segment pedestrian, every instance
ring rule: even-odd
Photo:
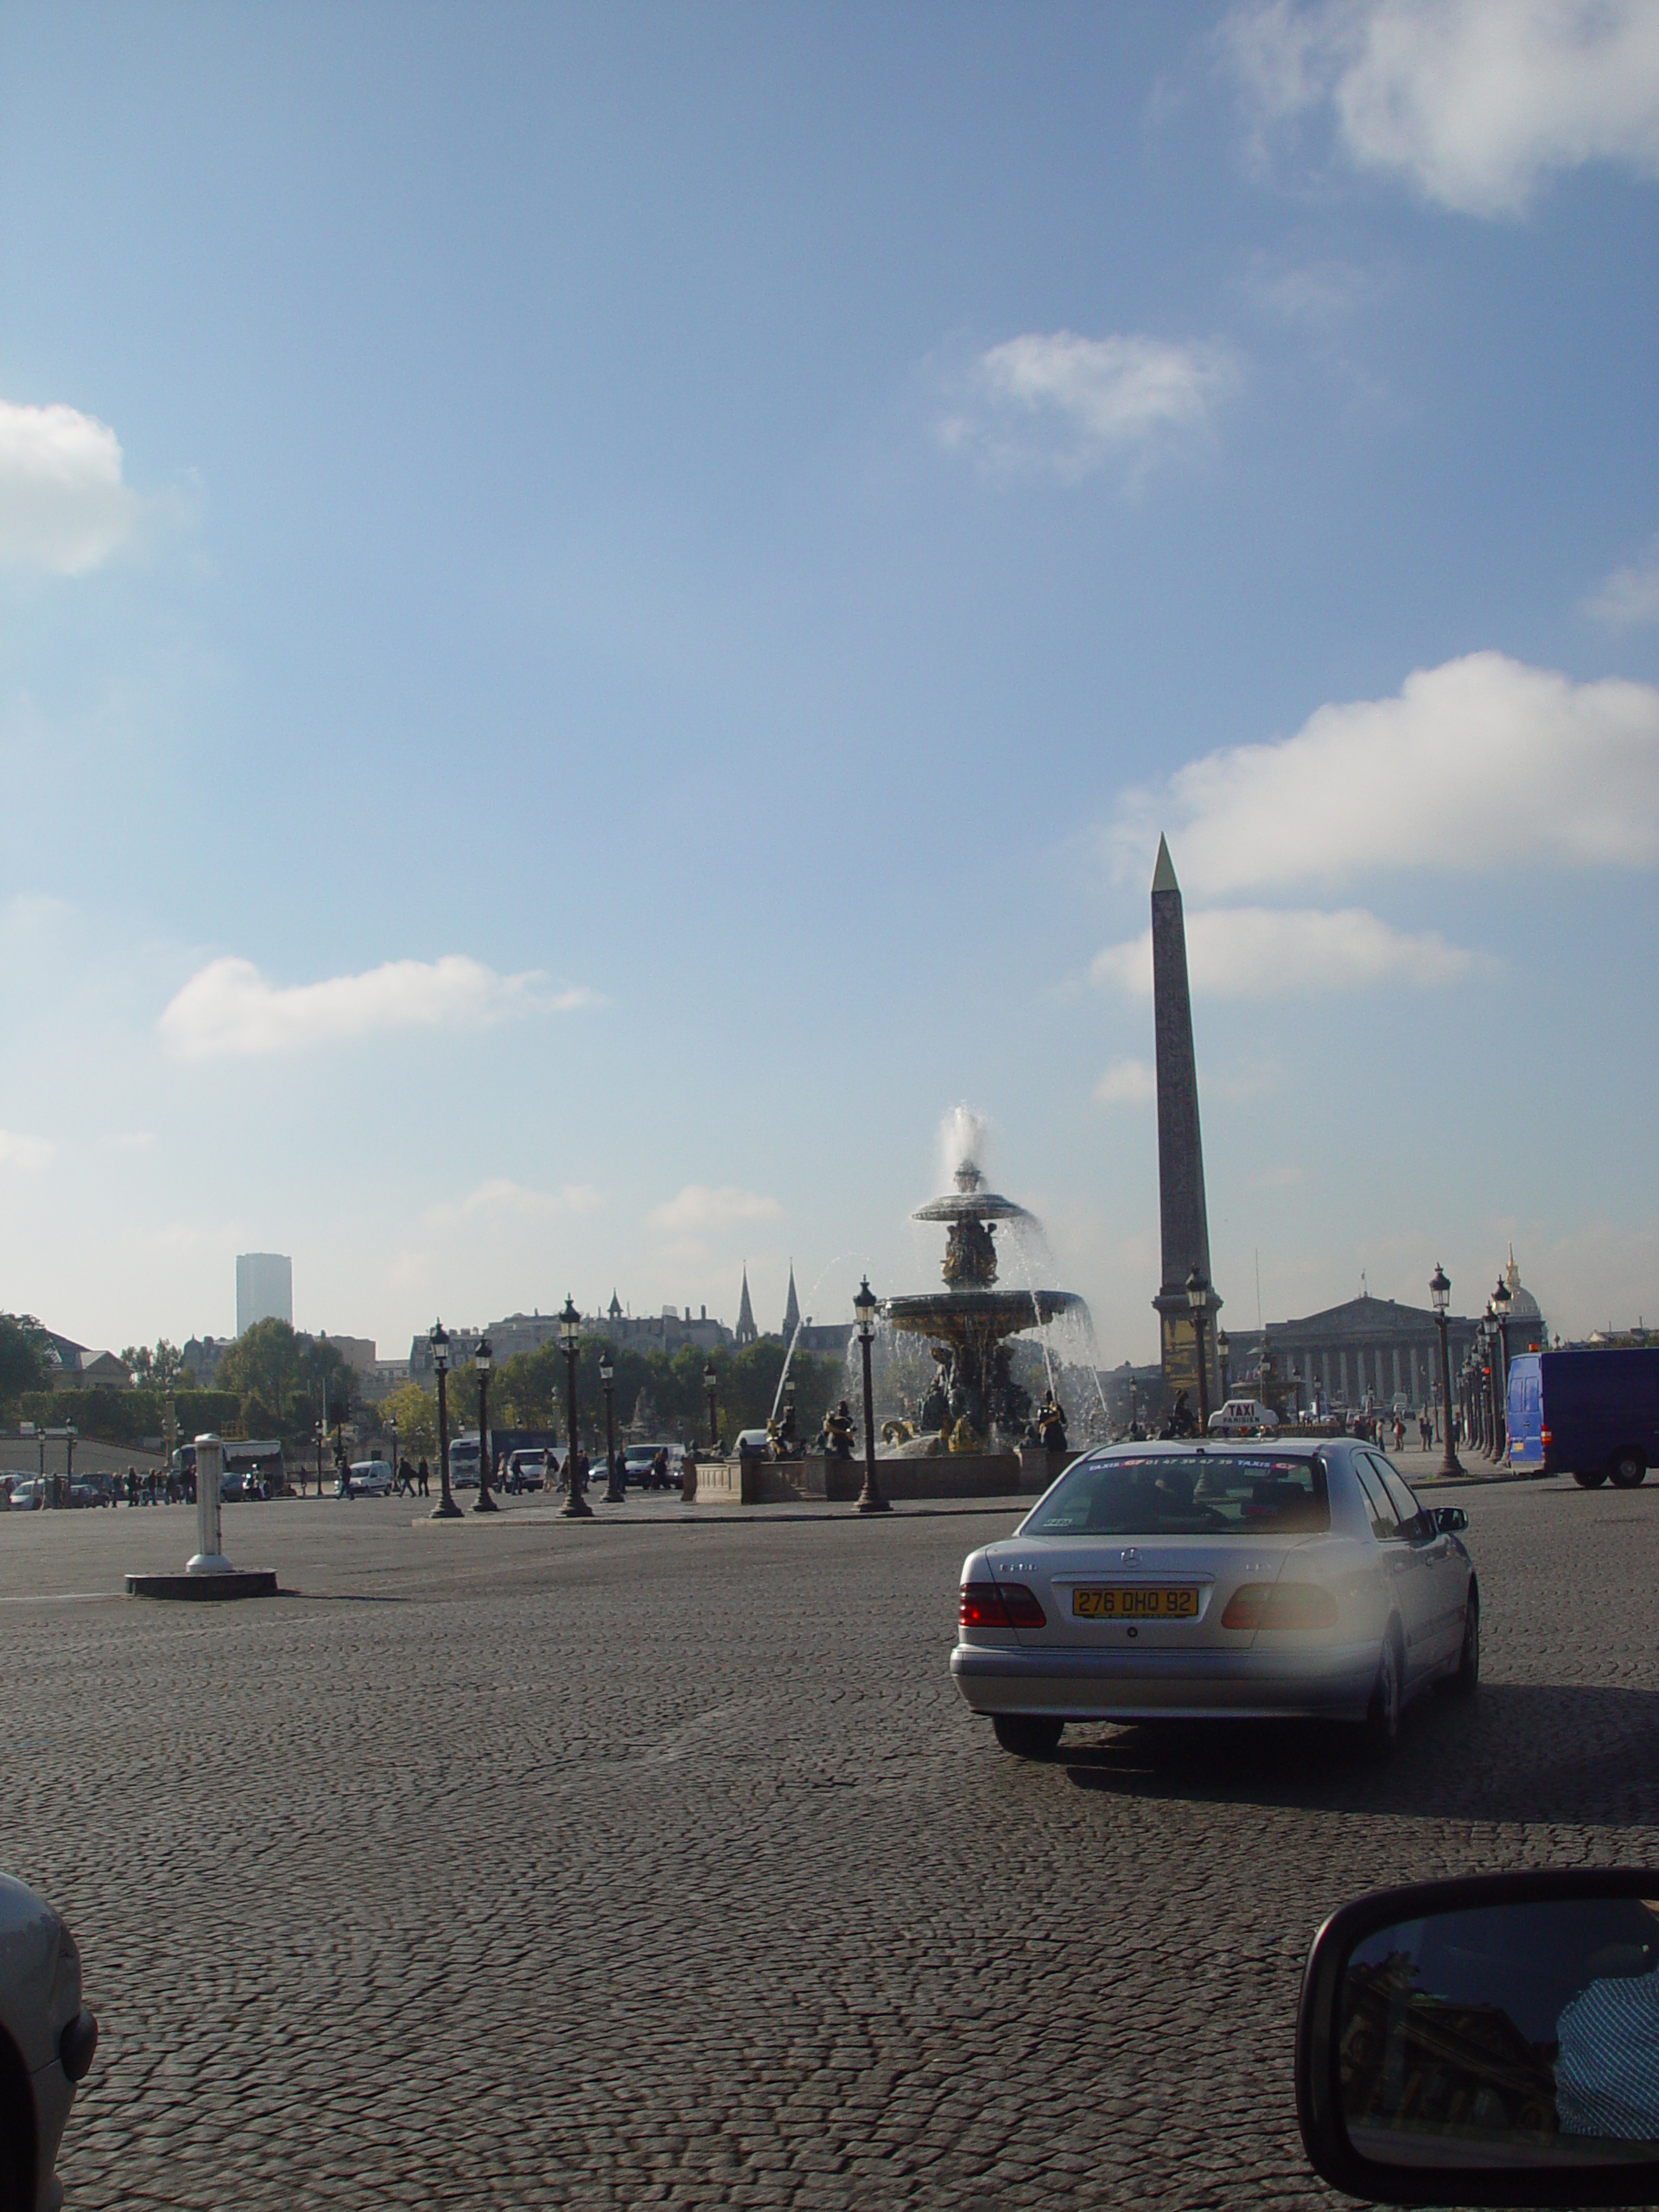
[[[1426,1455],[1432,1449],[1433,1439],[1432,1423],[1428,1412],[1425,1408],[1419,1415],[1419,1427],[1421,1447]]]
[[[418,1493],[423,1497],[429,1496],[429,1478],[428,1462],[423,1457],[418,1464],[417,1474]]]
[[[688,1504],[696,1501],[698,1470],[695,1446],[687,1442],[683,1453],[681,1466],[682,1502]]]
[[[137,1503],[137,1478],[136,1467],[130,1465],[125,1475],[124,1484],[127,1503],[130,1509],[136,1507]]]

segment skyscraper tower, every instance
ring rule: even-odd
[[[1166,842],[1161,836],[1151,890],[1151,906],[1161,1244],[1161,1285],[1154,1304],[1160,1318],[1161,1360],[1166,1402],[1185,1389],[1196,1414],[1198,1408],[1198,1333],[1187,1287],[1194,1268],[1208,1285],[1211,1274],[1196,1067],[1181,895]],[[1204,1319],[1207,1399],[1211,1410],[1219,1403],[1215,1313],[1222,1302],[1211,1288]]]

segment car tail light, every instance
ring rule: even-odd
[[[1025,1586],[973,1583],[962,1586],[959,1605],[959,1626],[983,1628],[1039,1628],[1046,1625],[1046,1615],[1039,1600]]]
[[[1553,1433],[1548,1427],[1542,1427],[1540,1433],[1541,1443],[1546,1449],[1553,1444]]]
[[[1317,1586],[1294,1582],[1275,1585],[1255,1583],[1240,1586],[1228,1603],[1222,1618],[1223,1627],[1236,1630],[1291,1630],[1332,1627],[1338,1619],[1338,1606],[1330,1593]]]

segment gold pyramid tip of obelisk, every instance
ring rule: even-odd
[[[1161,834],[1151,890],[1154,894],[1164,892],[1179,892],[1179,885],[1166,839]]]

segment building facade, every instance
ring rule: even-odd
[[[267,1253],[251,1253],[236,1256],[236,1315],[238,1337],[261,1319],[276,1319],[293,1325],[292,1264],[289,1256]]]

